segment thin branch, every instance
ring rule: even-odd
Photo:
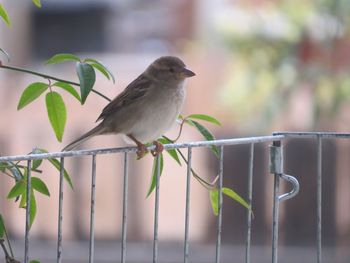
[[[49,79],[57,81],[62,82],[76,86],[80,86],[80,84],[76,82],[66,80],[62,79],[49,75],[34,71],[18,67],[8,66],[4,65],[0,63],[0,68],[9,69],[9,70],[21,72],[29,74],[34,75],[47,79]],[[112,100],[106,96],[98,91],[94,89],[91,90],[91,91],[105,99],[110,102]]]
[[[167,137],[163,136],[164,137],[169,140],[173,143],[175,143],[180,137],[182,133],[184,123],[186,122],[187,118],[182,119],[182,123],[181,121],[179,132],[176,138],[173,140]]]
[[[1,246],[3,251],[5,255],[5,258],[9,258],[10,256],[8,253],[8,252],[4,243],[5,240],[4,239],[0,239],[0,246]]]
[[[7,172],[5,171],[2,172],[2,173],[12,178],[13,179],[15,179],[15,177]]]
[[[209,183],[202,178],[191,168],[191,172],[194,178],[204,187],[209,190],[211,190],[215,188],[214,182],[215,183],[217,179],[214,179],[213,183]],[[180,155],[184,162],[188,165],[188,162],[186,158],[180,150],[181,149],[176,149],[176,150]],[[164,138],[174,143],[174,141],[169,138],[168,137],[163,135]],[[180,136],[181,134],[181,130],[182,126],[181,125],[180,132]]]

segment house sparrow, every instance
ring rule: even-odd
[[[138,146],[137,156],[140,158],[146,154],[147,150],[145,143],[153,142],[156,148],[152,152],[153,157],[163,151],[163,146],[156,140],[172,126],[181,110],[185,97],[184,80],[195,75],[191,70],[187,69],[184,63],[179,58],[171,56],[165,56],[157,59],[137,78],[132,82],[116,97],[104,108],[97,121],[102,121],[97,126],[74,141],[65,147],[62,151],[68,151],[73,149],[83,142],[96,135],[109,134],[123,134]]]

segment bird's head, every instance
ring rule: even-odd
[[[146,73],[148,75],[154,79],[161,81],[168,82],[180,82],[189,77],[195,76],[195,73],[190,70],[186,68],[186,66],[182,60],[176,57],[172,56],[165,56],[157,59],[147,68]]]

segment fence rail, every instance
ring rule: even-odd
[[[252,206],[253,188],[253,177],[255,144],[270,143],[270,173],[274,174],[274,190],[272,230],[272,263],[278,263],[278,245],[279,209],[280,203],[295,196],[299,190],[299,184],[297,178],[284,174],[283,159],[283,141],[290,138],[315,138],[317,145],[317,212],[316,221],[317,229],[316,238],[317,256],[316,263],[322,263],[322,160],[322,139],[350,139],[350,133],[314,132],[276,132],[269,136],[252,137],[206,141],[202,141],[164,145],[164,149],[187,149],[187,176],[185,214],[184,223],[185,227],[183,257],[183,262],[189,262],[189,226],[191,191],[190,181],[192,164],[192,148],[218,146],[220,150],[218,161],[218,189],[219,193],[218,208],[215,263],[220,263],[222,223],[222,192],[224,151],[225,147],[236,145],[249,145],[248,182],[248,201]],[[62,262],[62,237],[63,203],[64,193],[63,186],[65,158],[80,156],[91,156],[92,171],[91,176],[90,218],[89,253],[89,263],[94,262],[94,232],[95,202],[97,155],[118,153],[124,155],[123,179],[122,236],[121,253],[120,258],[123,263],[127,261],[126,253],[127,245],[128,201],[128,194],[129,154],[137,151],[136,147],[115,148],[46,153],[0,157],[0,162],[19,161],[27,161],[27,202],[25,230],[24,262],[29,263],[30,241],[29,217],[31,173],[32,161],[40,159],[59,158],[60,162],[59,200],[57,244],[57,262]],[[160,164],[158,166],[155,192],[154,215],[153,254],[153,263],[159,262],[158,255],[158,234],[159,212]],[[246,220],[245,262],[251,262],[251,235],[252,215],[248,210]],[[292,190],[287,193],[280,193],[280,180],[288,181],[292,186]],[[152,150],[155,146],[150,146],[148,150]],[[161,158],[157,157],[158,165]]]

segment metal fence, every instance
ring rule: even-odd
[[[278,248],[279,208],[281,203],[297,195],[299,188],[298,180],[294,177],[284,173],[283,162],[283,142],[289,138],[314,138],[317,145],[317,214],[315,221],[317,227],[316,240],[317,254],[315,262],[322,263],[322,172],[322,142],[324,138],[333,139],[341,138],[350,139],[350,133],[303,132],[277,132],[270,136],[253,137],[182,143],[164,145],[165,149],[174,149],[187,148],[187,170],[186,201],[184,222],[185,226],[183,254],[183,262],[189,262],[189,223],[190,211],[191,189],[190,181],[192,164],[192,149],[199,147],[210,147],[214,145],[219,147],[218,170],[218,177],[217,186],[219,192],[216,243],[216,250],[215,263],[220,262],[222,244],[221,244],[223,200],[222,192],[223,176],[224,148],[236,145],[249,145],[248,191],[248,201],[252,206],[253,186],[254,154],[256,144],[264,144],[269,143],[269,153],[270,157],[269,166],[270,173],[274,175],[274,182],[272,226],[271,263],[278,263]],[[127,249],[128,195],[129,154],[137,151],[135,147],[126,147],[122,148],[100,149],[25,155],[0,157],[0,162],[15,161],[27,161],[28,176],[27,183],[27,205],[30,202],[31,170],[33,160],[55,158],[60,158],[58,221],[57,248],[56,262],[62,262],[62,231],[64,187],[63,189],[65,158],[80,156],[91,156],[92,173],[91,178],[91,198],[89,252],[89,262],[94,262],[95,241],[94,233],[95,200],[97,155],[116,153],[124,154],[124,165],[123,170],[124,178],[123,185],[122,230],[120,262],[127,262],[126,253]],[[160,165],[158,165],[155,192],[154,215],[153,254],[153,263],[159,262],[158,254],[158,239],[160,171]],[[246,223],[245,262],[251,262],[252,213],[247,210]],[[30,215],[29,204],[26,210],[24,253],[24,262],[29,263],[30,239]],[[291,184],[292,190],[287,193],[280,193],[280,182],[284,180]],[[160,164],[160,157],[156,161]]]

